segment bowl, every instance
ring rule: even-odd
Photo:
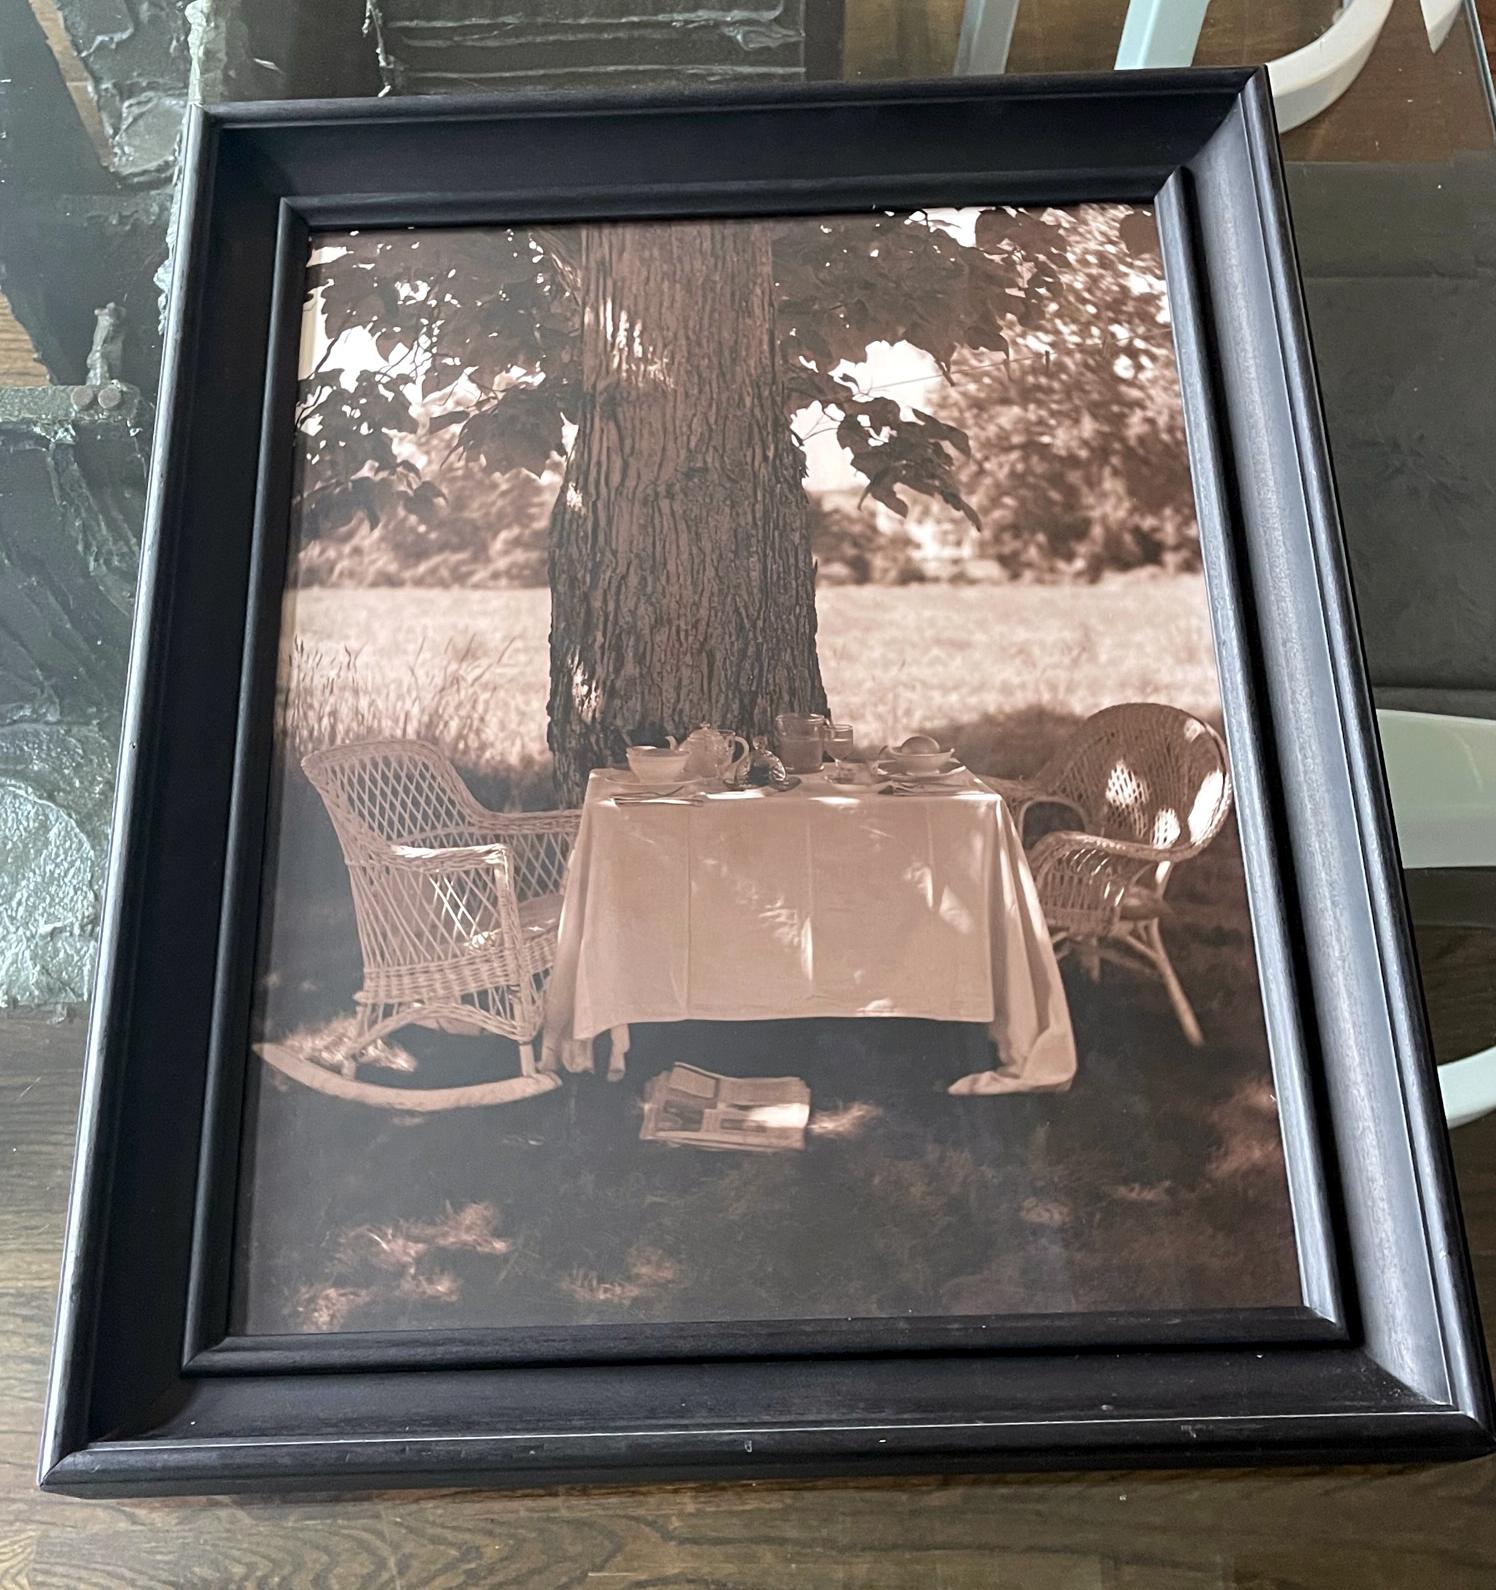
[[[672,748],[635,746],[628,749],[627,756],[629,767],[640,782],[652,785],[678,784],[684,781],[690,752],[683,748]]]
[[[894,767],[900,772],[919,777],[933,776],[947,770],[952,765],[952,751],[938,749],[931,751],[907,751],[900,749],[893,749],[887,752],[883,760]]]

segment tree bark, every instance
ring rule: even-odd
[[[763,224],[736,221],[588,226],[581,247],[582,347],[578,428],[551,523],[550,580],[552,593],[550,742],[564,799],[578,801],[591,768],[618,762],[633,739],[666,733],[680,736],[702,720],[747,736],[770,731],[775,713],[826,708],[816,649],[815,585],[801,453],[791,436],[776,352],[769,236]]]

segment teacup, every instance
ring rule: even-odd
[[[672,745],[668,747],[634,746],[627,748],[627,759],[631,770],[641,783],[653,785],[665,785],[683,782],[690,753],[687,749]]]

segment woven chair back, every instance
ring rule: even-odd
[[[348,861],[355,865],[368,859],[369,853],[382,854],[387,844],[436,847],[465,845],[483,842],[477,821],[482,813],[449,760],[438,749],[420,742],[391,740],[355,743],[315,752],[303,759],[303,769],[325,802]]]
[[[1221,828],[1230,809],[1231,791],[1226,750],[1220,736],[1204,721],[1175,707],[1158,703],[1129,703],[1106,708],[1089,718],[1038,781],[1073,804],[1085,815],[1087,830],[1103,837],[1145,844],[1172,852],[1179,861],[1201,850]]]

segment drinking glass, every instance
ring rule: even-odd
[[[818,772],[822,763],[829,726],[825,717],[818,714],[801,714],[783,713],[776,716],[775,723],[778,754],[788,773],[803,774]]]
[[[828,725],[826,748],[832,759],[833,766],[827,772],[833,782],[842,783],[854,782],[857,776],[857,770],[852,760],[855,746],[855,732],[852,724],[833,722]]]

